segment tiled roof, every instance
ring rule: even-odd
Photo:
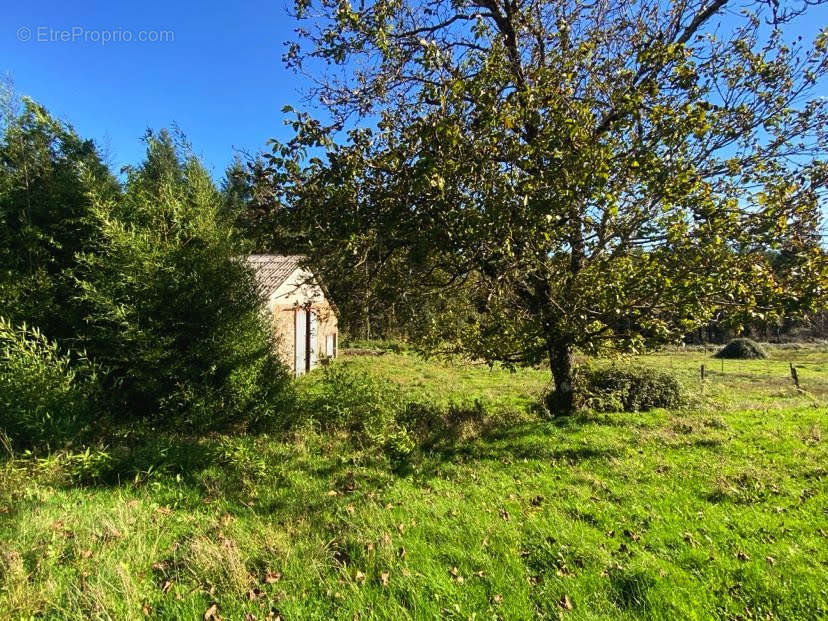
[[[265,295],[269,295],[279,287],[294,271],[305,257],[300,255],[291,255],[255,254],[247,257],[247,262],[253,267],[259,287]]]

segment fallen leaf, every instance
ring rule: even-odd
[[[615,531],[613,530],[611,530],[606,533],[606,536],[611,538],[615,536]]]
[[[142,611],[143,615],[149,617],[151,614],[151,608],[148,603],[143,603],[142,607]]]
[[[739,551],[736,556],[741,561],[746,561],[750,560],[750,556],[745,553],[741,551]]]
[[[380,581],[383,587],[387,587],[389,583],[390,575],[391,574],[387,571],[380,573]]]
[[[455,565],[449,571],[454,580],[459,584],[464,584],[464,579]]]
[[[336,490],[329,490],[326,494],[327,496],[331,496],[331,497],[339,495],[339,492]]]
[[[561,607],[566,610],[573,610],[573,605],[568,595],[564,594],[558,602]]]
[[[775,565],[776,561],[774,557],[770,556],[766,556],[765,559],[770,565]]]
[[[85,550],[81,552],[81,557],[87,559],[92,557],[94,553],[90,550]]]
[[[354,578],[356,582],[360,583],[364,582],[366,577],[364,573],[362,571],[358,570],[357,570],[354,576]]]
[[[218,607],[217,603],[213,603],[205,612],[203,616],[204,621],[220,621],[221,618],[218,614]]]
[[[355,510],[355,508],[353,504],[348,504],[350,505],[347,505],[346,509],[349,514],[354,514]]]
[[[167,515],[171,514],[171,510],[170,508],[165,506],[161,506],[156,509],[156,512],[163,515]]]
[[[531,499],[531,505],[535,507],[540,507],[544,500],[544,497],[540,495],[537,495]]]
[[[493,603],[497,604],[503,601],[503,596],[500,594],[495,594],[492,598]]]
[[[245,621],[257,621],[257,617],[252,613],[247,612],[244,617]]]
[[[161,589],[162,593],[168,593],[172,586],[173,582],[170,580],[166,580],[161,584]]]
[[[405,548],[401,546],[398,551],[398,554],[399,558],[403,558],[406,556],[407,552]]]
[[[233,518],[230,514],[226,513],[222,515],[221,520],[222,525],[226,526],[230,524],[232,522]]]
[[[282,572],[269,572],[265,574],[264,581],[265,583],[270,584],[276,583],[280,581],[282,577]]]
[[[160,561],[153,563],[151,567],[154,571],[165,571],[168,567],[168,562],[166,561]]]
[[[639,541],[640,537],[639,535],[632,531],[628,530],[624,530],[623,534],[635,542]]]
[[[506,509],[502,509],[498,511],[500,516],[503,520],[508,521],[510,517],[510,516],[507,510]]]
[[[479,570],[475,572],[474,571],[474,576],[478,577],[479,578],[483,578],[485,577],[485,573],[484,570]]]
[[[250,601],[254,601],[258,599],[264,593],[260,589],[256,588],[248,589],[247,597]]]

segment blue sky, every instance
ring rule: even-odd
[[[60,118],[71,122],[82,136],[94,138],[110,152],[110,163],[116,171],[124,164],[140,162],[144,149],[139,139],[147,127],[159,128],[178,123],[215,177],[220,177],[233,156],[233,149],[259,151],[270,137],[287,137],[281,107],[299,102],[298,77],[284,69],[281,62],[284,41],[292,38],[294,26],[281,1],[227,2],[109,2],[7,2],[0,34],[0,72],[10,72],[17,92],[33,97]],[[100,42],[107,30],[117,37],[119,28],[137,38],[140,31],[173,31],[172,42]],[[59,41],[63,29],[76,40]]]
[[[300,95],[301,79],[281,66],[284,42],[293,38],[294,24],[284,8],[289,0],[259,0],[244,2],[89,2],[26,1],[6,3],[0,35],[0,73],[10,72],[18,92],[35,98],[57,116],[72,123],[81,136],[94,138],[109,154],[108,162],[116,172],[123,165],[141,161],[144,149],[140,139],[145,129],[179,125],[216,178],[221,177],[235,150],[260,151],[269,137],[287,138],[290,133],[283,123],[282,106],[289,104],[301,107]],[[805,20],[799,20],[795,33],[811,38],[818,29],[828,23],[828,6],[815,7]],[[153,42],[101,41],[106,36],[137,39],[141,32],[172,40]],[[820,94],[828,95],[826,84],[819,85]]]

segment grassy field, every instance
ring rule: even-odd
[[[42,460],[15,454],[0,462],[0,618],[109,619],[155,618],[206,619],[494,619],[819,619],[828,617],[828,396],[828,349],[774,349],[770,361],[719,363],[703,351],[652,353],[637,362],[674,371],[693,397],[687,410],[583,415],[549,421],[534,420],[531,413],[548,381],[546,372],[424,361],[411,354],[345,356],[335,364],[366,371],[397,384],[403,398],[447,406],[479,401],[482,410],[522,424],[470,427],[458,436],[395,464],[375,446],[307,425],[286,435],[127,438],[99,452],[61,452]],[[790,364],[796,365],[805,392],[792,388]],[[301,382],[299,391],[311,389],[321,376],[316,372]],[[701,383],[699,365],[707,366],[707,381]]]

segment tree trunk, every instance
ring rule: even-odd
[[[564,415],[572,413],[575,408],[573,380],[572,347],[568,342],[555,341],[549,343],[548,347],[550,368],[554,382],[555,390],[547,396],[546,405],[552,415]]]

